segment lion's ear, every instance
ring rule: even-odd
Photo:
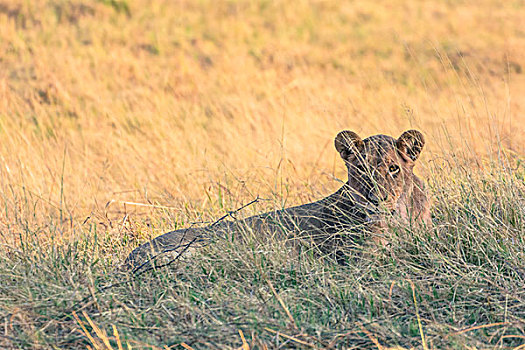
[[[408,130],[403,133],[396,141],[396,146],[399,153],[406,161],[415,161],[419,156],[425,144],[425,140],[423,134],[416,130]]]
[[[335,148],[340,154],[343,159],[347,160],[350,155],[355,155],[363,149],[364,145],[363,141],[355,132],[347,130],[343,130],[337,135],[335,139]]]

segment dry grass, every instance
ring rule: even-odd
[[[524,224],[525,78],[525,4],[521,1],[360,1],[250,1],[0,0],[0,193],[3,201],[0,212],[0,277],[6,281],[0,288],[0,339],[13,347],[74,347],[90,342],[73,316],[87,310],[91,316],[78,321],[85,325],[97,324],[124,339],[110,344],[188,344],[240,347],[243,343],[237,331],[243,328],[250,344],[296,344],[292,338],[317,346],[384,345],[421,346],[426,343],[447,346],[516,346],[523,343]],[[434,231],[402,234],[390,254],[366,250],[357,255],[354,267],[343,268],[308,257],[295,262],[279,249],[279,242],[269,242],[262,255],[220,241],[183,272],[172,269],[101,293],[101,288],[119,277],[108,272],[137,244],[163,231],[195,221],[211,220],[258,196],[272,200],[247,210],[247,214],[317,199],[337,188],[346,173],[333,148],[333,136],[345,127],[365,136],[377,133],[397,135],[409,127],[424,131],[428,145],[417,171],[428,179],[436,199],[433,211]],[[278,298],[285,304],[300,329],[292,328]],[[268,290],[268,282],[274,284],[278,299]],[[284,332],[284,338],[264,329]]]

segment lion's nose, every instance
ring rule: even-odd
[[[379,205],[379,203],[388,199],[388,195],[387,193],[381,194],[383,193],[374,193],[372,190],[368,195],[368,199],[371,203],[375,205]]]

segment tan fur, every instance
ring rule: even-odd
[[[335,145],[346,165],[348,170],[348,185],[355,192],[354,197],[357,206],[361,206],[368,215],[368,221],[372,223],[371,228],[377,235],[376,242],[383,244],[388,243],[379,235],[386,227],[385,220],[391,214],[405,223],[430,224],[430,205],[423,181],[416,176],[413,172],[414,165],[425,143],[423,135],[418,130],[410,130],[405,132],[397,139],[384,135],[375,135],[363,140],[355,133],[350,131],[344,131],[338,134],[335,140]]]
[[[247,229],[259,236],[281,235],[285,238],[309,238],[314,241],[322,242],[322,251],[335,250],[337,240],[345,238],[344,232],[348,233],[348,237],[366,232],[372,233],[375,242],[384,245],[388,243],[383,234],[387,227],[386,222],[388,218],[397,218],[406,223],[430,224],[429,200],[423,183],[413,172],[415,162],[419,156],[425,142],[422,134],[415,130],[408,130],[397,139],[384,135],[375,135],[362,140],[356,133],[349,131],[341,131],[335,139],[335,147],[345,162],[348,170],[348,182],[335,193],[316,202],[254,216],[242,220],[232,221],[223,221],[207,227],[182,229],[166,233],[139,247],[130,254],[126,262],[128,266],[137,266],[142,260],[163,252],[173,251],[180,252],[189,241],[193,245],[208,241],[210,237],[220,235],[231,235]]]

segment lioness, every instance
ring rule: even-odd
[[[399,218],[405,222],[430,223],[429,201],[422,181],[413,173],[413,169],[425,143],[423,135],[417,130],[406,131],[398,139],[385,135],[374,135],[363,140],[354,132],[346,130],[339,133],[335,139],[335,147],[344,161],[348,171],[348,181],[337,191],[331,195],[316,202],[254,216],[242,220],[222,221],[207,227],[182,229],[168,232],[133,250],[126,260],[126,266],[136,268],[148,264],[148,258],[164,252],[175,251],[181,252],[191,244],[204,242],[213,235],[232,234],[246,228],[258,234],[276,235],[281,234],[285,237],[308,237],[327,241],[341,233],[372,232],[375,236],[374,240],[382,245],[387,243],[381,234],[385,228],[385,218],[392,216]]]

